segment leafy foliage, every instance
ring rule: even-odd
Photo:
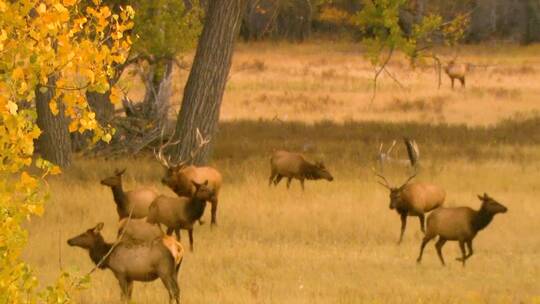
[[[85,98],[85,90],[103,92],[109,89],[108,79],[114,75],[113,65],[124,62],[131,45],[130,39],[123,33],[133,27],[134,10],[127,6],[118,14],[113,14],[107,6],[102,6],[100,0],[96,0],[82,8],[77,0],[30,0],[12,1],[0,0],[0,154],[2,158],[0,165],[0,303],[32,303],[40,300],[51,303],[65,303],[70,301],[69,290],[81,287],[82,281],[63,273],[55,285],[40,293],[35,292],[38,284],[29,267],[19,259],[27,240],[27,232],[21,225],[33,215],[42,215],[43,204],[48,196],[45,178],[49,175],[61,173],[58,167],[40,158],[33,160],[34,142],[42,133],[36,125],[35,97],[37,90],[44,91],[50,89],[49,77],[55,77],[56,94],[48,106],[53,113],[58,113],[60,103],[64,104],[65,113],[71,122],[68,130],[75,132],[94,131],[94,141],[102,140],[109,141],[113,130],[99,125]],[[38,169],[33,176],[28,169],[33,165]]]
[[[374,66],[381,66],[376,72],[375,81],[375,87],[378,75],[383,71],[395,52],[401,52],[413,62],[427,58],[434,58],[440,65],[440,61],[432,48],[438,43],[444,43],[448,45],[456,45],[462,37],[467,26],[469,18],[468,14],[459,14],[452,20],[444,22],[442,17],[435,13],[428,13],[424,15],[415,15],[416,12],[411,13],[411,1],[405,0],[365,0],[363,9],[356,16],[356,23],[364,34],[363,42],[367,50],[367,56]],[[403,18],[405,14],[414,15],[409,19],[413,19],[411,28],[407,31]]]
[[[136,53],[151,56],[170,58],[193,47],[200,33],[202,27],[201,23],[202,11],[196,2],[192,6],[187,9],[183,0],[157,0],[153,1],[137,0],[130,3],[139,11],[135,19],[133,52]]]

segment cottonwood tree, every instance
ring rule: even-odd
[[[111,129],[100,126],[85,97],[87,91],[103,92],[109,89],[108,79],[113,73],[112,66],[125,60],[130,44],[124,33],[132,27],[133,10],[128,7],[118,14],[112,14],[109,8],[101,5],[99,0],[95,0],[83,10],[77,0],[26,0],[12,1],[0,0],[0,154],[2,158],[0,165],[0,303],[35,303],[39,301],[51,303],[65,303],[70,301],[69,290],[80,287],[81,281],[74,282],[68,274],[62,274],[55,285],[38,294],[37,281],[30,268],[21,259],[21,253],[27,241],[27,232],[22,225],[33,215],[43,214],[43,204],[47,194],[44,180],[47,175],[60,173],[60,169],[52,163],[34,155],[35,149],[34,142],[48,132],[39,129],[38,113],[50,117],[59,117],[68,121],[68,132],[82,132],[93,130],[93,141],[111,140]],[[111,101],[119,101],[118,91],[112,88]],[[34,176],[30,172],[30,165],[41,169]],[[104,41],[111,41],[110,46],[105,45]]]
[[[220,108],[231,64],[235,41],[238,35],[242,15],[246,4],[246,0],[232,0],[228,1],[216,0],[209,0],[207,12],[201,37],[199,41],[191,70],[185,88],[180,113],[179,113],[174,135],[179,141],[172,151],[173,160],[187,159],[194,148],[198,145],[195,130],[199,129],[204,137],[209,137],[216,133],[219,116]],[[205,162],[209,154],[210,145],[206,145],[202,148],[201,152],[194,157],[194,163],[199,164]]]

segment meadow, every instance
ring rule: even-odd
[[[372,70],[358,45],[347,43],[312,42],[303,45],[265,42],[238,45],[222,109],[219,133],[214,138],[211,164],[224,174],[224,184],[220,197],[217,229],[210,230],[208,210],[205,216],[207,224],[195,228],[195,252],[186,254],[180,275],[181,298],[184,303],[540,303],[540,240],[538,233],[540,210],[536,197],[540,187],[540,119],[537,115],[540,94],[539,46],[524,47],[487,45],[462,47],[459,58],[476,65],[468,79],[468,88],[450,90],[448,78],[443,78],[443,87],[438,90],[434,68],[422,65],[413,70],[400,58],[391,64],[391,71],[398,75],[406,89],[402,89],[386,76],[381,81],[377,98],[370,106]],[[140,185],[152,185],[167,195],[175,195],[159,183],[164,171],[150,153],[124,159],[91,159],[80,157],[63,175],[49,179],[51,198],[43,217],[32,219],[28,226],[30,239],[25,258],[44,282],[51,282],[63,268],[83,274],[94,266],[82,249],[68,247],[65,240],[101,222],[105,222],[104,237],[110,242],[115,238],[118,219],[110,190],[98,183],[116,168],[127,168],[125,188],[131,189]],[[399,216],[388,208],[388,191],[378,185],[371,171],[379,144],[398,140],[397,157],[406,158],[405,150],[400,141],[404,135],[416,139],[420,148],[421,167],[417,179],[436,183],[447,189],[447,206],[480,206],[476,195],[486,192],[510,208],[508,213],[496,216],[492,224],[475,239],[475,252],[465,268],[453,259],[459,255],[458,243],[448,243],[444,249],[447,267],[441,267],[432,242],[426,249],[422,265],[415,264],[422,236],[417,218],[410,218],[403,243],[397,246],[400,226]],[[302,150],[309,160],[323,160],[336,179],[332,182],[307,182],[303,193],[295,180],[288,191],[283,182],[277,187],[268,187],[269,157],[272,149]],[[74,296],[79,303],[120,303],[120,293],[116,280],[110,271],[98,271],[93,274],[90,288]],[[160,281],[147,284],[135,283],[134,303],[164,303],[168,297]],[[400,185],[410,173],[402,167],[387,167],[385,171],[391,183]],[[175,71],[174,102],[179,103],[187,71]],[[133,84],[133,98],[141,94]],[[440,50],[450,58],[452,50]]]

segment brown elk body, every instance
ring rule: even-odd
[[[149,206],[158,195],[157,191],[151,188],[140,188],[129,191],[124,191],[122,183],[122,176],[126,170],[124,169],[120,171],[115,170],[115,174],[102,180],[100,184],[110,187],[112,191],[114,200],[116,204],[118,214],[121,219],[128,217],[132,209],[132,218],[141,218],[147,215]]]
[[[425,247],[429,241],[438,236],[440,236],[435,246],[442,265],[445,265],[444,259],[442,255],[442,248],[447,241],[458,241],[462,253],[462,257],[456,259],[465,265],[466,260],[472,256],[473,252],[472,242],[479,231],[487,227],[497,213],[503,213],[507,212],[507,208],[487,195],[477,196],[482,202],[480,210],[474,210],[468,207],[442,208],[436,210],[430,214],[427,220],[427,229],[420,248],[420,253],[417,262],[420,263],[422,258],[423,252]],[[468,253],[466,252],[465,245],[467,245]]]
[[[193,182],[200,184],[208,180],[208,186],[214,193],[211,202],[211,224],[213,225],[217,224],[217,216],[218,198],[222,183],[222,175],[214,168],[207,166],[199,167],[191,165],[189,166],[174,166],[168,167],[165,176],[162,180],[162,183],[166,185],[179,196],[192,197],[196,190]]]
[[[102,269],[110,269],[118,280],[120,286],[123,301],[128,302],[131,298],[134,281],[150,282],[160,277],[168,292],[170,302],[174,301],[179,304],[179,294],[180,292],[177,280],[178,269],[181,259],[176,265],[175,258],[161,240],[157,240],[153,242],[139,245],[135,245],[128,242],[119,242],[111,252],[109,256],[105,258],[106,254],[111,250],[113,244],[105,242],[100,232],[103,227],[103,222],[99,224],[83,233],[68,240],[68,245],[79,247],[88,250],[91,260]],[[102,264],[97,264],[103,260]]]
[[[147,221],[152,224],[164,224],[168,228],[166,233],[170,235],[174,231],[180,240],[180,229],[188,230],[190,245],[190,250],[193,251],[193,227],[195,222],[203,215],[207,202],[211,200],[214,195],[213,191],[207,186],[208,182],[201,184],[193,183],[196,188],[194,195],[190,198],[186,197],[169,197],[161,195],[150,205]]]
[[[454,83],[455,79],[458,79],[463,87],[465,87],[466,83],[465,78],[468,68],[468,64],[458,63],[454,62],[456,61],[450,61],[449,63],[444,69],[445,72],[451,80],[451,85],[453,90],[454,86]]]
[[[154,240],[163,238],[165,236],[164,232],[160,229],[159,225],[151,224],[147,222],[147,217],[143,218],[137,218],[139,219],[131,218],[132,219],[126,218],[120,220],[119,224],[118,233],[118,237],[122,236],[122,240],[128,240],[136,243],[152,241]]]
[[[278,150],[273,153],[270,160],[271,170],[271,174],[269,178],[269,185],[273,184],[277,186],[283,177],[287,177],[287,187],[288,189],[293,178],[297,179],[300,181],[302,189],[304,189],[304,180],[315,180],[324,179],[329,181],[333,181],[333,177],[326,168],[322,162],[318,162],[314,164],[307,161],[302,154],[289,152],[288,151]]]
[[[391,187],[382,175],[377,175],[385,180],[385,184],[379,183],[390,190],[390,209],[395,209],[400,216],[401,220],[401,228],[400,237],[398,243],[402,242],[403,236],[406,228],[407,218],[409,216],[415,216],[419,217],[421,232],[425,231],[424,225],[425,221],[425,213],[429,212],[440,207],[444,204],[446,193],[442,188],[431,183],[419,182],[409,183],[410,180],[415,177],[415,175],[411,176],[401,187]]]

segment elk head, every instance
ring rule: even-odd
[[[172,140],[174,137],[174,132],[166,143],[163,143],[164,130],[162,130],[161,137],[161,141],[158,151],[154,150],[154,154],[157,160],[162,164],[165,169],[165,175],[162,179],[162,183],[170,187],[173,191],[178,192],[176,191],[180,189],[176,189],[178,184],[186,182],[181,174],[179,174],[180,169],[181,169],[191,162],[192,162],[195,157],[202,149],[206,145],[210,142],[210,138],[204,138],[200,132],[198,128],[196,130],[197,147],[190,152],[190,157],[186,160],[177,162],[173,162],[170,157],[164,157],[163,153],[164,149],[170,146],[178,144],[181,141],[179,140],[173,142]],[[180,195],[182,194],[178,193]]]
[[[333,177],[325,166],[323,162],[318,160],[315,164],[315,169],[308,177],[312,179],[324,179],[329,181],[333,181]]]
[[[120,186],[122,183],[122,175],[125,173],[126,169],[125,167],[124,169],[120,170],[115,168],[114,175],[111,176],[104,179],[100,181],[101,184],[107,186],[112,187],[116,186]]]
[[[85,232],[68,240],[67,242],[69,246],[73,246],[80,247],[85,249],[89,249],[94,248],[99,241],[103,242],[103,239],[100,233],[104,226],[104,222],[100,222],[94,227],[90,228]]]
[[[487,193],[484,193],[484,195],[478,195],[478,197],[482,202],[482,204],[481,209],[486,211],[490,214],[505,213],[508,211],[507,207],[506,207],[497,201],[487,195]]]
[[[408,178],[401,186],[397,187],[392,187],[388,181],[383,175],[378,173],[373,170],[376,176],[380,178],[385,182],[377,181],[379,184],[386,188],[390,191],[390,203],[389,208],[391,209],[395,209],[401,199],[401,192],[405,186],[407,186],[410,181],[416,176],[416,172]]]

